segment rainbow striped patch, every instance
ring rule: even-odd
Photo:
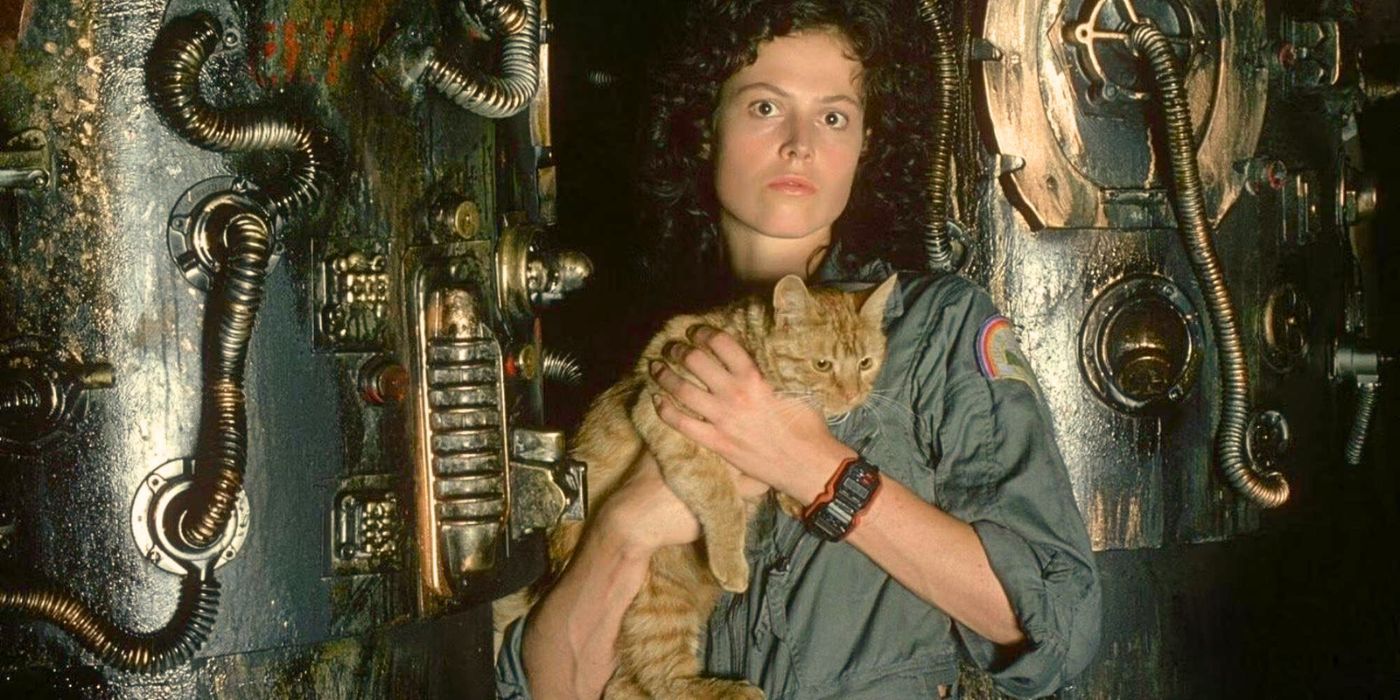
[[[1029,362],[1020,349],[1012,323],[1004,316],[998,314],[990,317],[982,323],[976,339],[976,353],[979,370],[989,380],[1009,379],[1023,382],[1038,392],[1039,388]]]

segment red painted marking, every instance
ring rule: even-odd
[[[282,55],[283,68],[285,76],[289,79],[296,73],[301,47],[301,43],[298,34],[298,22],[289,21],[284,24]]]

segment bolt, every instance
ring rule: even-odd
[[[475,239],[480,230],[481,218],[480,212],[476,204],[470,200],[463,200],[456,207],[453,214],[452,223],[454,231],[461,237],[468,240]]]

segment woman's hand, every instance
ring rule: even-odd
[[[819,411],[795,398],[780,397],[762,376],[750,355],[732,336],[709,326],[696,326],[690,334],[691,344],[677,343],[667,350],[667,361],[683,367],[704,385],[699,387],[659,361],[652,364],[651,373],[666,393],[656,398],[658,414],[663,421],[697,443],[721,456],[744,474],[808,504],[821,492],[830,476],[842,460],[856,453],[833,437]]]

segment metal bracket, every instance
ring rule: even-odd
[[[159,466],[143,479],[132,502],[131,513],[131,529],[138,548],[143,557],[162,570],[179,575],[211,566],[216,569],[226,564],[234,558],[247,538],[250,525],[250,510],[246,494],[241,491],[231,517],[223,533],[215,543],[202,549],[194,549],[171,534],[179,531],[179,519],[184,513],[177,511],[183,495],[193,486],[194,459],[182,457]]]
[[[518,538],[532,531],[552,526],[561,520],[582,521],[586,510],[584,480],[585,464],[566,458],[565,436],[561,431],[517,429],[511,431],[511,489],[512,493],[511,516],[512,537]]]
[[[51,181],[53,154],[47,136],[39,129],[28,129],[7,139],[0,147],[0,189],[41,189],[48,186]]]
[[[1282,41],[1278,54],[1279,62],[1286,70],[1285,76],[1286,84],[1290,89],[1311,90],[1334,86],[1340,81],[1343,65],[1343,60],[1338,21],[1315,22],[1284,18],[1281,29]]]

